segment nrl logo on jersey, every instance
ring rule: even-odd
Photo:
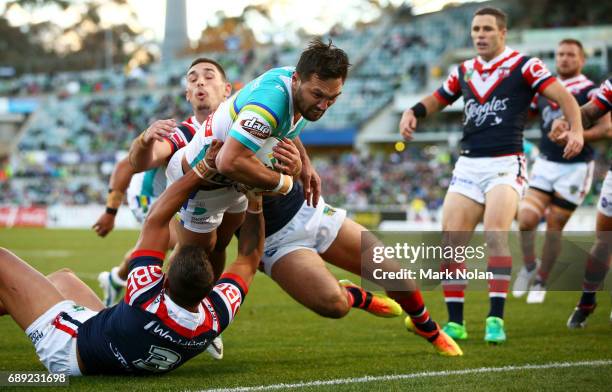
[[[492,121],[490,125],[499,125],[503,120],[497,113],[507,110],[507,103],[510,98],[498,99],[497,97],[493,97],[490,101],[485,102],[484,104],[479,104],[474,98],[470,99],[465,103],[464,114],[465,118],[463,124],[466,125],[471,121],[473,121],[474,125],[478,127],[484,124],[484,123],[489,117],[493,117]]]
[[[240,122],[243,129],[250,133],[252,135],[258,138],[264,139],[268,138],[271,134],[271,128],[266,124],[260,121],[255,117],[251,118],[245,119]]]
[[[506,67],[500,67],[498,71],[498,75],[499,79],[502,79],[508,77],[510,74],[510,68]]]
[[[464,75],[464,80],[465,82],[469,82],[472,78],[474,71],[474,69],[469,69]]]

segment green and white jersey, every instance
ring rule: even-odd
[[[127,197],[130,198],[133,196],[146,196],[154,198],[159,197],[166,187],[165,164],[163,166],[149,170],[148,171],[134,174],[130,182],[127,192]]]
[[[201,129],[186,147],[185,157],[192,168],[205,154],[209,144],[215,139],[225,141],[228,137],[232,137],[254,152],[257,152],[267,138],[272,137],[281,138],[286,137],[292,139],[298,136],[308,122],[302,118],[293,124],[294,111],[291,89],[291,78],[294,72],[295,67],[284,67],[269,70],[249,83],[220,105],[216,111],[206,120]]]

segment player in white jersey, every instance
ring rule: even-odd
[[[181,151],[173,156],[168,166],[167,175],[170,182],[177,180],[200,160],[214,138],[225,142],[217,159],[218,175],[207,180],[219,183],[220,189],[211,191],[203,190],[191,196],[179,213],[181,226],[178,230],[179,238],[185,237],[193,241],[214,229],[226,209],[244,204],[244,196],[236,190],[222,186],[235,182],[280,194],[287,194],[293,186],[293,176],[301,175],[307,196],[312,192],[312,178],[306,178],[299,162],[300,156],[306,153],[297,137],[308,121],[317,121],[340,94],[348,71],[348,58],[344,52],[330,44],[314,41],[302,54],[296,68],[289,67],[272,69],[249,83],[221,105],[205,122],[200,133]],[[272,137],[284,140],[282,148],[292,157],[297,158],[298,164],[290,167],[278,165],[279,172],[267,168],[254,156],[265,141]]]
[[[610,126],[610,115],[602,116],[593,127],[584,131],[585,144],[580,154],[570,160],[563,158],[563,147],[552,142],[548,137],[554,119],[561,116],[561,111],[556,103],[536,93],[530,109],[541,114],[541,128],[540,153],[532,169],[527,193],[519,208],[518,220],[520,225],[524,265],[519,272],[513,286],[512,292],[515,297],[524,296],[531,280],[535,275],[535,281],[528,290],[527,303],[541,303],[545,299],[547,278],[561,250],[561,232],[575,210],[582,202],[590,190],[594,165],[592,147],[586,142],[594,142],[603,137]],[[581,42],[573,39],[564,39],[559,44],[556,51],[556,67],[558,78],[564,86],[575,98],[579,105],[587,103],[597,92],[597,85],[583,75],[582,71],[585,61],[584,51]],[[546,216],[546,234],[542,250],[541,262],[536,258],[535,241],[536,229],[543,216]]]
[[[464,62],[453,70],[440,89],[403,113],[400,123],[400,133],[407,140],[412,139],[418,120],[442,109],[463,95],[464,101],[464,130],[461,142],[461,156],[456,164],[443,207],[442,227],[447,245],[460,246],[466,244],[479,221],[483,220],[488,252],[489,291],[490,309],[485,321],[485,341],[494,344],[505,342],[504,309],[511,273],[512,261],[507,236],[526,185],[523,145],[523,132],[529,104],[536,91],[557,102],[570,120],[572,128],[564,153],[568,158],[580,153],[583,144],[579,108],[572,96],[554,78],[539,59],[530,57],[506,47],[506,14],[494,7],[484,7],[475,12],[471,25],[471,37],[478,56]],[[443,328],[452,338],[465,340],[468,336],[463,317],[464,293],[468,281],[449,278],[442,283],[450,321]],[[445,259],[442,267],[449,276],[457,276],[456,271],[465,269],[465,264]]]
[[[223,68],[213,60],[205,58],[198,58],[193,61],[187,72],[186,98],[191,104],[194,115],[177,125],[173,119],[155,121],[132,145],[129,156],[117,163],[110,180],[106,211],[101,216],[93,227],[100,236],[105,237],[113,228],[115,216],[129,184],[128,197],[128,204],[139,221],[145,217],[150,206],[166,187],[165,166],[175,152],[189,143],[200,129],[203,122],[231,92],[231,85],[227,80]],[[224,220],[217,231],[218,235],[215,242],[206,242],[208,255],[215,268],[216,278],[221,275],[225,261],[225,249],[231,240],[234,231],[242,222],[244,215],[243,211],[225,214]],[[120,265],[101,273],[98,279],[103,290],[105,305],[110,306],[119,298],[127,278],[130,250]],[[167,248],[172,249],[177,242],[176,223],[171,222],[170,227],[171,237]],[[219,359],[222,355],[222,345],[218,339],[208,352]]]
[[[586,264],[582,295],[577,305],[567,321],[567,327],[572,329],[585,327],[588,316],[596,309],[596,291],[601,289],[605,278],[608,272],[612,258],[612,164],[602,186],[598,207],[598,211],[596,219],[596,240],[590,251]],[[599,118],[612,111],[612,78],[609,78],[601,84],[598,95],[581,108],[582,118],[585,127],[589,127]],[[563,145],[569,127],[564,118],[553,122],[551,139]],[[612,140],[612,128],[608,128],[607,138]],[[612,312],[609,319],[612,323]]]

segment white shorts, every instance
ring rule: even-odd
[[[609,170],[602,185],[600,197],[598,205],[598,211],[604,215],[608,217],[612,217],[612,170]]]
[[[529,186],[550,193],[556,192],[563,199],[577,206],[581,204],[591,188],[593,177],[594,162],[563,163],[550,161],[540,157],[537,157],[533,166],[529,182]]]
[[[480,157],[476,158],[461,156],[456,163],[448,190],[448,192],[453,192],[461,194],[481,204],[485,204],[485,195],[495,186],[504,184],[509,185],[517,192],[520,198],[523,197],[527,186],[525,157],[521,154],[497,157]]]
[[[178,214],[178,218],[180,222],[187,230],[198,233],[208,233],[215,230],[221,223],[225,212],[232,213],[238,213],[246,211],[248,204],[246,196],[231,186],[208,191],[198,191],[190,196],[190,197],[182,206]],[[167,167],[166,173],[168,181],[168,186],[183,176],[181,161],[185,151],[184,147],[173,155]]]
[[[280,230],[265,239],[264,252],[262,259],[265,273],[270,276],[274,264],[282,257],[298,249],[305,249],[312,250],[318,253],[324,253],[334,241],[346,217],[346,210],[332,207],[326,204],[321,196],[316,208],[309,206],[305,202],[295,216]]]
[[[144,223],[145,218],[150,210],[152,205],[157,199],[157,198],[144,195],[140,195],[134,194],[132,195],[128,193],[127,197],[128,205],[133,215],[140,224]]]
[[[61,373],[73,376],[80,376],[81,372],[78,365],[76,339],[78,328],[81,324],[98,313],[82,306],[77,306],[74,301],[66,300],[54,305],[30,325],[25,331],[35,347],[38,357],[50,373]]]

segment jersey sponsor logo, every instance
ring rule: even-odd
[[[208,341],[207,339],[199,340],[189,339],[189,340],[181,338],[182,337],[173,336],[174,334],[169,330],[164,328],[158,321],[152,321],[145,325],[144,329],[150,333],[163,339],[187,349],[202,349],[207,346]]]
[[[328,205],[327,204],[324,208],[323,214],[328,216],[332,216],[336,213],[336,209]]]
[[[258,138],[263,139],[268,138],[271,134],[271,128],[266,124],[262,122],[255,117],[245,119],[240,122],[241,127],[252,135]]]
[[[508,106],[507,105],[509,98],[498,99],[495,95],[491,100],[486,102],[483,104],[478,103],[475,99],[471,98],[466,102],[464,112],[465,117],[463,125],[467,125],[471,121],[473,121],[474,125],[478,127],[484,124],[489,117],[493,117],[491,125],[499,125],[503,120],[497,113],[507,110]]]
[[[217,285],[215,289],[226,299],[231,309],[232,317],[235,315],[240,305],[241,299],[241,294],[238,288],[233,285],[226,283],[222,283]]]
[[[268,257],[272,257],[278,250],[277,248],[272,248],[264,251],[265,256]]]
[[[31,340],[34,345],[36,345],[38,341],[44,337],[44,333],[43,332],[39,330],[36,330],[31,333],[28,336]]]
[[[131,368],[128,363],[124,357],[119,351],[119,350],[110,343],[109,342],[109,346],[110,350],[125,370],[131,371]]]
[[[150,285],[158,280],[162,278],[163,274],[161,267],[156,265],[148,265],[150,266],[145,266],[134,268],[131,272],[128,279],[127,292],[127,297],[131,299],[134,294],[138,291]]]

